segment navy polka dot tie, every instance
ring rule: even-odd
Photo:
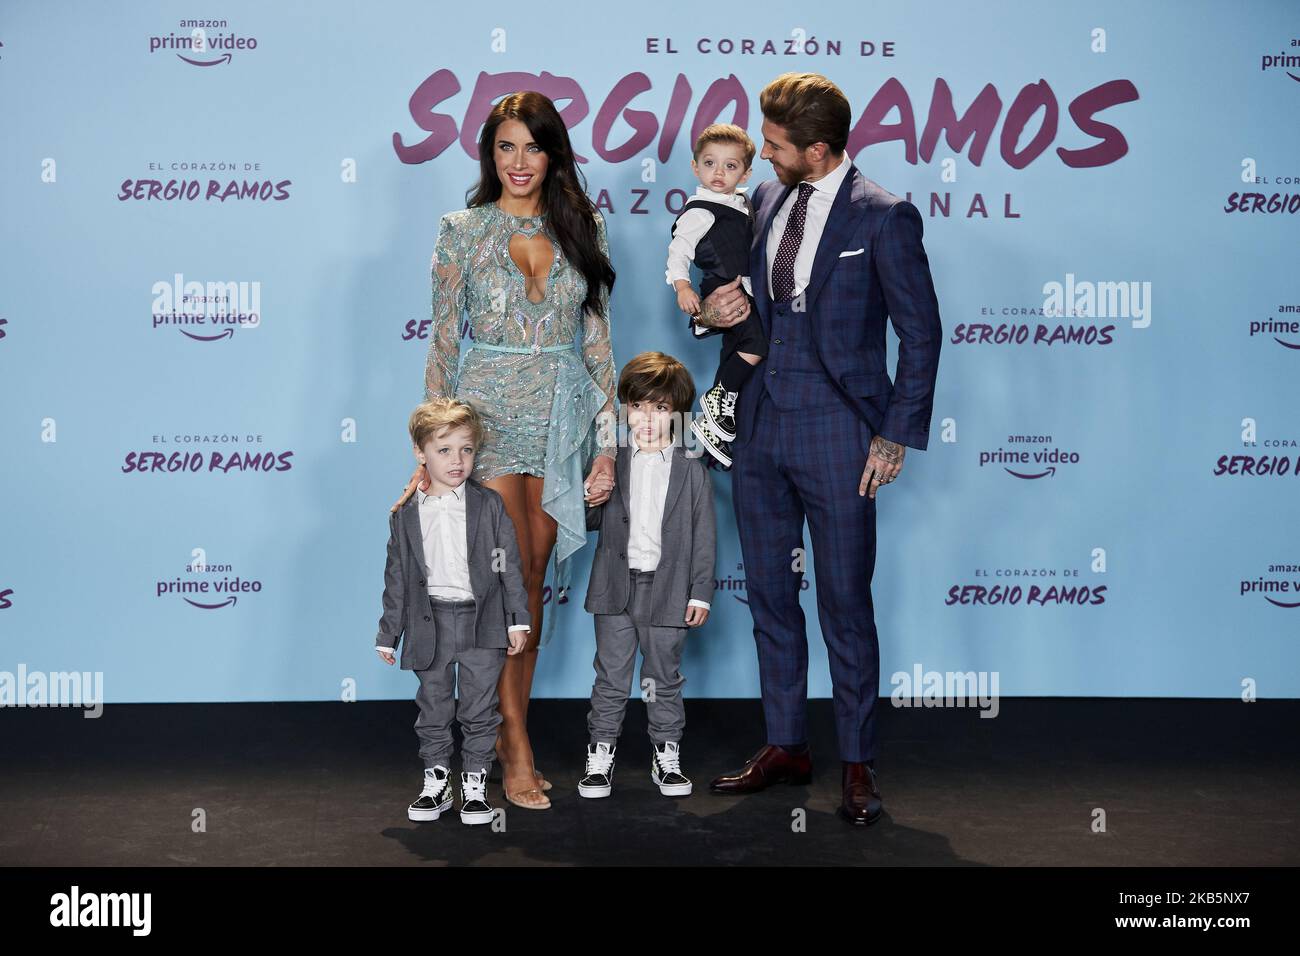
[[[794,265],[802,240],[808,201],[814,189],[812,183],[802,182],[799,186],[799,194],[787,219],[776,257],[772,265],[772,279],[773,301],[787,301],[793,298],[795,286],[794,273]]]

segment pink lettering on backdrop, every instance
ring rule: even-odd
[[[851,130],[847,148],[851,157],[873,144],[903,142],[907,163],[930,162],[941,137],[955,153],[967,149],[970,163],[980,166],[1000,118],[1003,124],[998,142],[999,155],[1013,169],[1023,169],[1044,153],[1057,137],[1060,107],[1056,93],[1044,78],[1020,88],[1003,117],[1003,101],[993,84],[986,84],[960,117],[948,82],[936,78],[922,134],[917,139],[917,116],[905,86],[892,77],[879,87]],[[567,128],[574,130],[591,113],[588,98],[577,80],[544,72],[480,73],[461,122],[436,108],[462,90],[455,73],[441,68],[419,84],[408,102],[410,116],[428,136],[408,146],[397,131],[393,135],[393,149],[401,162],[412,165],[434,159],[457,141],[467,156],[477,160],[477,138],[487,113],[498,98],[519,90],[536,90],[556,102]],[[592,150],[607,163],[627,162],[654,144],[660,161],[667,161],[685,123],[693,91],[685,76],[677,74],[662,123],[655,112],[632,108],[635,98],[655,88],[647,74],[635,71],[618,80],[598,108],[592,126]],[[1096,113],[1140,98],[1133,82],[1117,78],[1081,93],[1070,102],[1066,111],[1079,131],[1099,141],[1082,149],[1057,147],[1055,153],[1066,166],[1079,169],[1111,164],[1128,153],[1128,144],[1120,129],[1096,119]],[[734,73],[709,84],[695,110],[686,144],[693,143],[699,132],[714,122],[731,122],[748,129],[750,96]],[[609,142],[620,119],[632,133],[614,146]],[[884,121],[897,108],[899,119],[895,124]],[[1030,140],[1021,148],[1020,139],[1029,130]],[[575,151],[577,162],[590,161]]]

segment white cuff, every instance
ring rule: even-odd
[[[688,606],[694,606],[703,608],[706,610],[710,610],[710,603],[696,599],[690,599],[688,602]]]

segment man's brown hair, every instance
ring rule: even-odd
[[[851,122],[851,109],[847,98],[835,84],[821,74],[802,72],[788,72],[772,80],[760,93],[759,100],[762,113],[769,122],[784,128],[793,146],[802,150],[817,142],[825,142],[833,155],[845,151]]]

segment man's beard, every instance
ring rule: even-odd
[[[810,171],[810,167],[806,165],[802,165],[798,167],[786,167],[776,168],[778,180],[787,187],[796,185],[806,179]]]

